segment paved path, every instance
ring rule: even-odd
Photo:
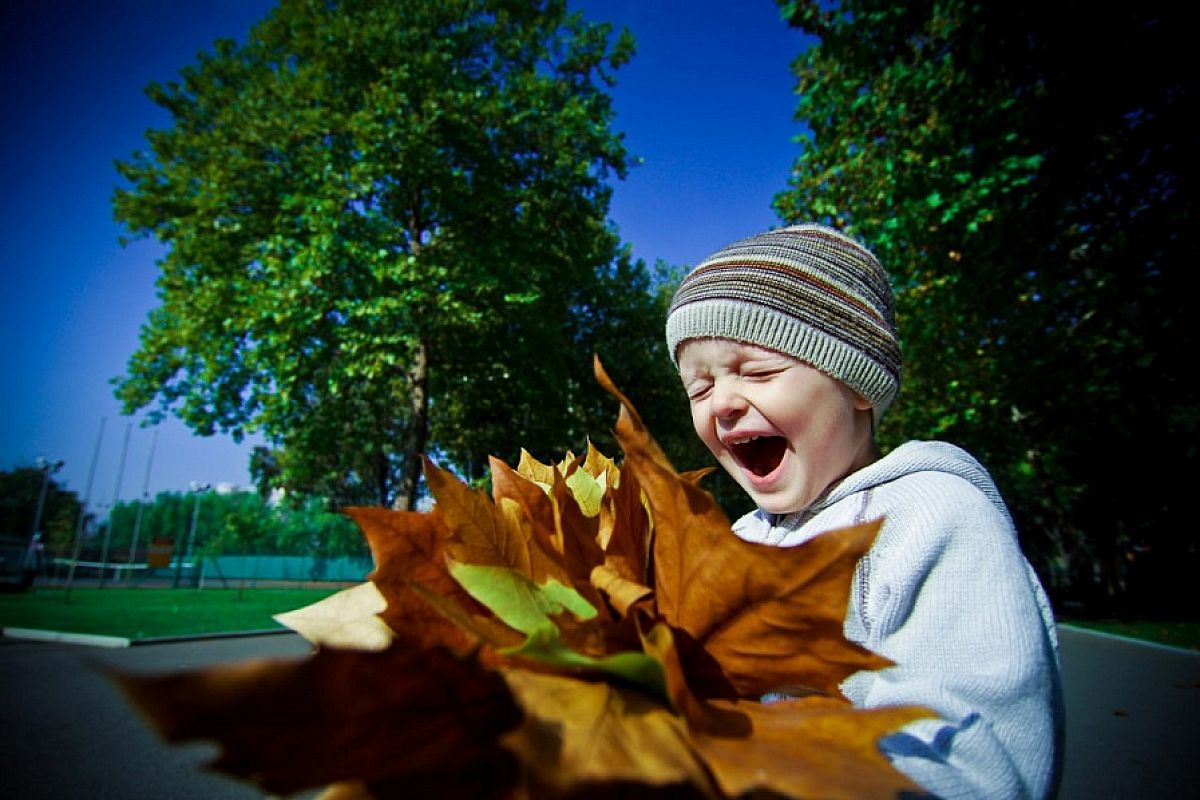
[[[1067,723],[1064,775],[1060,796],[1064,800],[1138,798],[1181,800],[1200,797],[1200,653],[1140,644],[1070,628],[1061,628],[1060,636]]]
[[[160,798],[164,800],[236,800],[262,797],[254,788],[197,768],[216,752],[211,745],[168,746],[162,743],[125,701],[101,669],[109,667],[158,672],[262,656],[302,656],[309,648],[302,638],[290,633],[257,637],[205,640],[114,649],[0,639],[0,797],[27,800]]]
[[[0,797],[45,800],[65,798],[158,798],[213,800],[261,797],[253,789],[197,768],[213,754],[209,746],[172,747],[162,744],[134,714],[97,667],[114,666],[136,670],[163,671],[263,656],[300,657],[309,650],[305,642],[292,633],[112,649],[0,639]],[[1061,633],[1068,729],[1062,800],[1101,798],[1200,798],[1200,654],[1148,646],[1065,628]]]

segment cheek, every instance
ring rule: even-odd
[[[706,411],[703,405],[695,405],[691,407],[691,413],[693,428],[696,434],[706,446],[711,449],[713,440],[715,440],[715,432],[711,416]]]

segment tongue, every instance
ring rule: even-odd
[[[781,437],[763,437],[744,444],[735,446],[734,453],[745,468],[757,476],[762,477],[768,475],[776,469],[782,461],[786,448],[786,441]]]

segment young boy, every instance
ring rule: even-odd
[[[885,522],[872,548],[859,562],[845,622],[846,637],[896,662],[890,669],[853,674],[840,688],[857,707],[920,703],[937,711],[942,719],[917,721],[880,743],[897,768],[936,795],[947,798],[1040,798],[1054,795],[1058,778],[1063,723],[1055,624],[1044,592],[1020,550],[1012,520],[990,476],[973,457],[951,444],[913,440],[880,457],[873,429],[898,392],[901,368],[891,291],[884,270],[869,250],[834,229],[801,224],[741,240],[705,259],[684,279],[670,307],[665,334],[687,393],[697,435],[759,507],[732,526],[742,540],[792,547],[830,530],[880,518]]]

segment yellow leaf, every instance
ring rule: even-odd
[[[614,459],[605,455],[599,450],[594,445],[589,438],[587,445],[587,453],[582,468],[596,479],[603,488],[611,488],[616,486],[619,480],[619,470]]]
[[[650,596],[654,591],[648,587],[625,578],[616,570],[606,565],[599,565],[593,569],[590,577],[592,584],[602,591],[612,605],[624,616],[628,615],[632,606],[638,602]]]
[[[516,471],[523,477],[537,484],[547,491],[552,484],[555,471],[553,466],[544,464],[538,461],[522,447],[518,465]]]
[[[386,600],[373,583],[367,582],[355,587],[338,592],[318,602],[302,608],[273,616],[279,623],[299,633],[312,643],[326,646],[375,651],[386,649],[392,639],[392,631],[379,616],[387,607]]]
[[[526,714],[525,722],[517,729],[505,735],[503,742],[526,764],[536,784],[557,791],[583,788],[590,784],[630,782],[660,787],[687,783],[702,790],[705,796],[716,796],[704,768],[692,751],[682,719],[646,695],[602,682],[587,682],[565,677],[505,669],[504,677]]]

